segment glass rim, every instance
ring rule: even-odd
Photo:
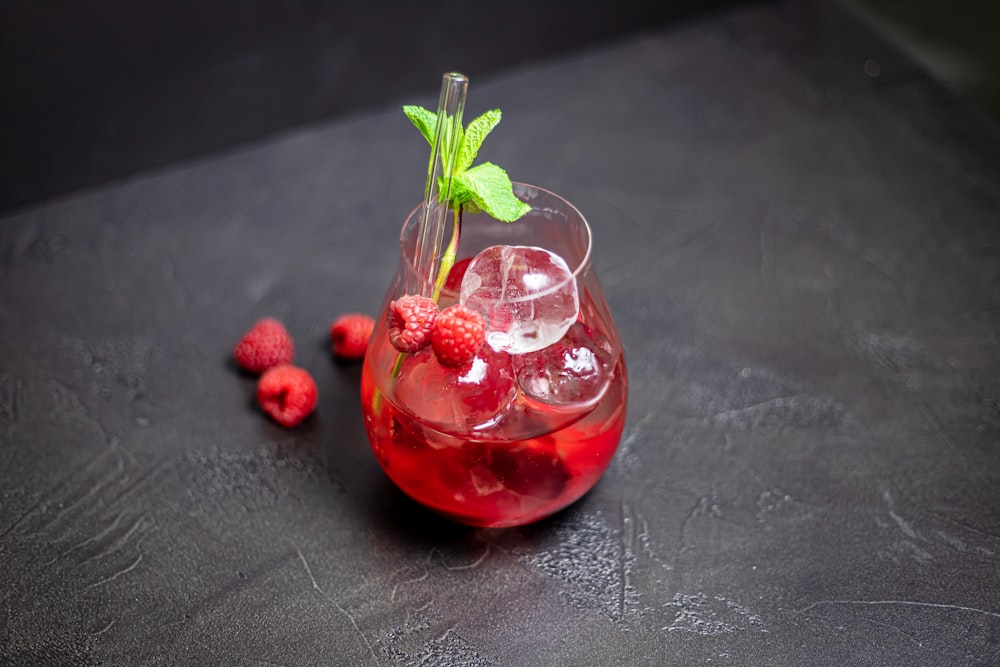
[[[576,206],[563,197],[545,188],[523,182],[511,181],[516,195],[518,189],[531,189],[549,196],[556,200],[563,209],[570,215],[576,215],[585,233],[586,249],[577,263],[573,266],[566,262],[570,270],[570,276],[556,284],[530,296],[504,299],[504,303],[514,303],[522,301],[533,300],[557,291],[572,280],[576,281],[580,275],[590,263],[593,244],[592,232],[588,221]],[[406,264],[408,272],[417,275],[417,269],[413,260],[412,253],[408,253],[406,249],[406,232],[414,217],[423,207],[423,201],[411,210],[404,220],[399,236],[400,254]],[[441,294],[458,297],[459,292],[442,287]],[[432,281],[420,277],[420,281],[430,285]],[[518,221],[507,223],[496,221],[502,224],[518,224]],[[558,255],[564,262],[566,259]]]

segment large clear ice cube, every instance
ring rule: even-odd
[[[483,314],[486,325],[486,341],[493,349],[514,354],[521,354],[540,350],[560,340],[577,318],[579,310],[579,298],[575,279],[565,260],[553,253],[539,247],[503,245],[488,247],[471,260],[462,281],[460,296],[461,303]]]
[[[484,347],[470,363],[460,368],[445,367],[438,363],[430,347],[404,356],[395,390],[395,399],[422,422],[449,433],[463,434],[494,425],[517,394],[509,356]]]

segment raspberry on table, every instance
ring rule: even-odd
[[[314,411],[318,400],[318,391],[312,376],[304,369],[286,363],[269,369],[262,374],[257,384],[257,401],[263,411],[281,425],[291,427],[300,423]]]
[[[342,360],[359,360],[364,358],[375,324],[374,319],[367,315],[359,313],[348,313],[337,318],[332,324],[330,330],[331,348],[334,355]]]
[[[482,316],[476,311],[462,305],[453,305],[440,312],[433,325],[431,336],[432,348],[440,364],[450,367],[462,366],[473,358],[485,339],[485,326]]]
[[[294,357],[294,344],[292,338],[283,324],[276,319],[268,317],[260,320],[242,337],[235,347],[233,354],[236,361],[242,368],[252,373],[260,373],[267,369],[278,365],[291,363]]]
[[[439,312],[437,303],[432,299],[418,295],[405,295],[391,302],[389,310],[389,339],[394,348],[400,352],[407,353],[416,352],[429,344],[431,339],[431,330]]]

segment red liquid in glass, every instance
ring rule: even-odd
[[[523,524],[545,517],[571,504],[594,486],[611,461],[620,439],[626,418],[626,372],[622,353],[606,360],[607,374],[600,397],[582,404],[554,405],[537,402],[518,388],[518,378],[525,378],[524,360],[486,349],[479,356],[476,368],[457,371],[440,368],[429,350],[405,356],[394,386],[376,387],[376,362],[395,355],[382,328],[372,340],[362,376],[362,398],[366,427],[375,455],[386,473],[404,492],[427,507],[456,521],[481,527],[499,527]]]

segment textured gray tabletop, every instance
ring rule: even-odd
[[[454,525],[417,508],[387,481],[366,444],[358,396],[359,366],[334,363],[326,346],[327,326],[341,311],[376,311],[395,263],[397,228],[420,194],[426,147],[395,104],[9,215],[0,222],[0,656],[2,664],[439,665],[623,664],[1000,665],[1000,132],[835,8],[809,2],[727,13],[472,83],[468,114],[499,105],[506,116],[482,152],[518,179],[553,189],[577,204],[594,226],[597,268],[624,341],[630,373],[629,420],[617,458],[596,489],[562,514],[524,529],[478,530]],[[271,423],[253,406],[253,383],[228,361],[232,346],[249,324],[265,314],[282,318],[299,343],[298,362],[316,376],[322,401],[314,417],[293,431]],[[433,104],[438,72],[432,72],[426,98],[398,101]]]

